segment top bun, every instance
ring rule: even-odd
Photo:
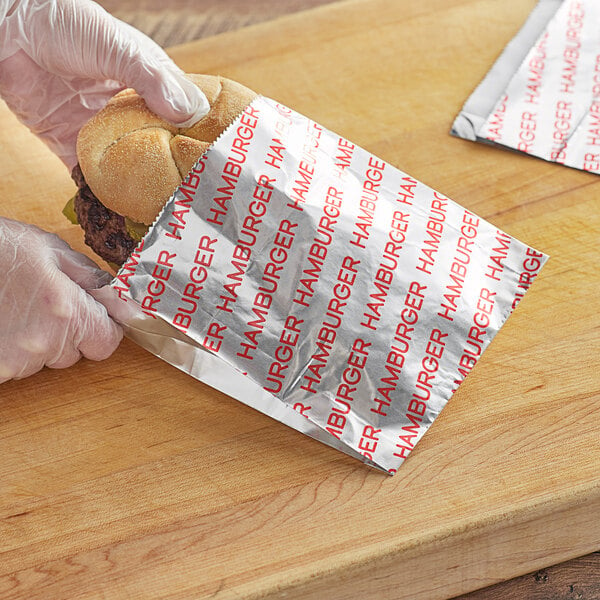
[[[210,105],[210,112],[192,127],[180,128],[162,119],[148,109],[143,99],[133,89],[127,89],[115,95],[104,108],[81,128],[77,141],[77,152],[80,168],[90,189],[104,206],[137,222],[151,224],[174,191],[196,162],[216,139],[256,96],[254,92],[236,82],[217,76],[191,74],[187,76],[205,93]]]

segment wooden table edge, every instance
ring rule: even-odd
[[[374,544],[366,549],[349,548],[339,556],[337,565],[308,572],[304,569],[263,578],[261,588],[244,589],[224,598],[237,598],[240,591],[247,600],[306,600],[359,598],[367,600],[444,600],[473,591],[600,550],[600,522],[592,515],[600,513],[600,482],[569,491],[557,504],[555,497],[519,507],[509,512],[493,512],[483,522],[469,523],[467,518],[461,523],[423,539],[389,544]],[[558,514],[568,526],[558,530],[552,526]],[[486,556],[485,571],[480,568],[482,555]],[[425,555],[429,556],[425,570],[421,569]],[[514,554],[515,541],[519,543],[519,552]]]

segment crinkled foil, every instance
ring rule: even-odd
[[[387,472],[394,473],[432,423],[536,277],[547,257],[527,246],[398,169],[307,118],[267,98],[258,97],[202,157],[172,197],[138,249],[118,273],[109,290],[128,301],[120,319],[133,340],[190,375],[288,425]]]
[[[468,100],[453,124],[452,133],[460,137],[504,146],[554,162],[594,173],[600,173],[600,38],[598,31],[600,20],[600,4],[595,0],[540,0],[524,26],[504,51],[489,73]]]

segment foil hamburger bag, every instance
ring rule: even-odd
[[[263,96],[255,99],[197,163],[174,194],[138,248],[115,277],[109,290],[128,302],[128,317],[122,320],[128,336],[158,356],[205,383],[298,430],[389,473],[395,473],[476,362],[537,275],[547,257],[520,242],[405,173],[309,119]]]
[[[468,99],[452,126],[452,134],[462,138],[508,148],[577,169],[600,174],[600,37],[597,30],[600,17],[600,4],[594,0],[539,0],[522,28],[506,47],[484,79]]]

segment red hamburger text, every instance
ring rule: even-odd
[[[391,404],[399,382],[399,378],[404,366],[406,356],[409,352],[414,331],[419,319],[419,313],[423,305],[427,286],[414,281],[409,286],[404,302],[405,308],[401,311],[400,318],[395,330],[391,346],[386,358],[384,367],[389,376],[380,379],[380,386],[377,390],[377,395],[373,400],[374,406],[369,410],[382,416],[387,416],[387,409]]]
[[[338,386],[332,407],[327,419],[327,431],[336,437],[340,439],[347,423],[347,416],[350,411],[356,393],[362,377],[363,370],[366,364],[368,356],[368,348],[371,344],[359,338],[353,342],[352,349],[347,361],[347,366],[342,373],[341,382]]]
[[[398,260],[406,238],[406,232],[408,228],[409,214],[396,210],[393,214],[387,241],[384,247],[383,256],[376,271],[373,283],[374,290],[369,297],[369,301],[363,314],[363,319],[360,324],[364,327],[375,331],[377,322],[381,319],[382,313],[389,291],[394,279],[394,273],[398,266]]]
[[[203,169],[203,163],[199,162],[192,170],[177,190],[174,201],[171,208],[170,219],[165,228],[165,236],[179,240],[181,239],[181,233],[184,229],[186,225],[186,217],[190,210],[190,206],[194,199],[194,194],[200,183],[200,178],[199,176]]]
[[[263,271],[262,283],[255,295],[251,311],[255,318],[247,323],[247,328],[243,334],[244,341],[240,342],[241,350],[237,352],[237,356],[250,360],[254,358],[253,353],[258,346],[258,339],[266,324],[267,317],[273,301],[273,297],[277,290],[284,264],[289,261],[289,252],[293,244],[297,224],[287,219],[283,219],[280,223],[274,239],[273,246],[269,252],[268,259]]]
[[[548,33],[547,31],[535,47],[535,52],[528,62],[529,73],[526,96],[526,102],[530,104],[539,104],[540,94],[540,88],[542,81],[545,68],[545,62],[547,57],[546,48]]]
[[[339,179],[344,179],[346,170],[351,163],[355,148],[354,144],[345,139],[340,137],[337,144],[338,152],[335,157],[335,163],[334,161],[335,168],[333,172]]]
[[[585,15],[582,2],[573,1],[568,12],[566,35],[566,44],[563,51],[563,58],[564,64],[561,76],[561,84],[560,89],[561,93],[573,93],[576,79],[578,63],[580,57],[581,41],[581,35]]]
[[[396,202],[410,206],[412,206],[414,198],[414,190],[417,185],[417,181],[413,179],[408,176],[403,176],[402,181],[405,182],[401,185],[396,197]]]
[[[309,364],[303,376],[303,383],[300,388],[313,394],[317,391],[315,386],[319,384],[325,370],[334,344],[337,337],[337,333],[342,323],[342,319],[358,273],[357,268],[361,260],[354,259],[350,256],[345,256],[338,272],[337,281],[333,287],[333,293],[328,302],[325,317],[322,321],[315,342],[317,350],[312,356]]]
[[[450,283],[446,284],[445,291],[438,315],[450,321],[453,321],[454,315],[458,308],[458,303],[462,295],[464,283],[466,278],[473,248],[474,240],[477,236],[479,223],[479,218],[468,211],[464,211],[463,216],[463,222],[460,230],[461,234],[458,239],[453,259],[450,268]]]
[[[229,305],[237,301],[237,288],[241,285],[252,254],[252,249],[256,243],[263,217],[267,210],[267,205],[272,197],[274,179],[264,175],[260,175],[252,195],[252,200],[248,207],[248,214],[244,217],[237,242],[234,247],[231,262],[233,271],[226,276],[228,283],[223,285],[224,292],[219,298],[221,302],[216,308],[228,312],[233,312],[233,308]]]
[[[141,303],[142,309],[148,314],[156,313],[158,305],[166,289],[166,284],[169,280],[173,270],[174,260],[177,256],[176,253],[171,253],[166,250],[161,250],[159,253],[151,275],[152,279],[148,284],[145,295]]]
[[[504,270],[504,260],[506,260],[511,242],[511,237],[507,234],[497,229],[497,234],[495,238],[497,245],[492,250],[489,262],[486,266],[486,277],[496,281],[500,281],[500,276]]]
[[[600,53],[596,58],[593,80],[593,91],[592,95],[593,99],[589,111],[589,119],[590,119],[586,143],[591,146],[600,146],[600,103],[597,99],[600,95]],[[590,153],[586,153],[584,160],[584,170],[598,171],[599,167],[598,163],[600,162],[599,154]],[[593,167],[588,163],[596,163]]]
[[[512,309],[514,310],[537,276],[537,275],[543,264],[543,254],[529,247],[526,252],[525,259],[523,260],[521,273],[519,275],[518,291],[516,293],[512,305]]]
[[[270,166],[280,170],[283,162],[286,149],[285,145],[290,126],[292,122],[291,117],[291,110],[284,106],[277,104],[276,107],[280,118],[275,122],[274,129],[278,136],[272,138],[264,163],[266,166]]]
[[[381,429],[373,427],[372,425],[364,425],[362,433],[358,445],[359,452],[371,460],[373,460],[373,457],[379,442],[379,434],[381,433]]]
[[[192,320],[192,316],[197,310],[204,284],[208,276],[208,270],[212,263],[215,250],[214,246],[218,240],[209,236],[202,236],[198,243],[191,269],[189,270],[188,282],[185,286],[179,305],[172,319],[172,324],[182,331],[187,332]]]
[[[458,386],[475,365],[490,339],[488,332],[491,323],[490,319],[494,306],[496,293],[484,287],[480,292],[476,307],[477,309],[473,315],[472,322],[459,362],[458,372],[461,377],[453,382]]]
[[[300,325],[305,321],[290,315],[287,318],[279,338],[279,344],[276,349],[274,355],[275,360],[269,365],[267,380],[270,384],[263,388],[272,393],[279,393],[281,389],[286,376],[289,364],[294,355],[294,350],[298,342],[301,332]],[[302,406],[303,410],[307,407]]]
[[[243,165],[246,161],[250,144],[258,124],[258,109],[250,105],[245,109],[240,118],[228,157],[224,165],[221,178],[225,184],[216,191],[221,195],[213,197],[213,205],[209,210],[210,215],[206,220],[216,225],[223,226],[223,219],[228,211],[228,203],[231,199],[240,177]]]
[[[376,157],[370,156],[362,187],[359,203],[359,211],[352,234],[351,244],[364,249],[366,248],[365,243],[369,238],[375,211],[379,196],[381,183],[386,163],[377,159]]]
[[[129,280],[135,274],[137,266],[139,265],[140,253],[143,249],[144,245],[143,239],[136,250],[132,252],[122,267],[116,278],[122,285],[114,285],[114,288],[117,292],[120,298],[126,301],[128,300],[127,295],[130,289],[131,284]]]
[[[560,100],[556,102],[553,136],[553,148],[551,152],[551,159],[557,162],[564,163],[566,156],[567,143],[570,136],[572,116],[573,118],[572,103]]]
[[[416,267],[418,270],[430,275],[435,262],[444,229],[444,224],[446,217],[446,211],[448,199],[434,191],[434,198],[431,203],[430,215],[426,224],[426,237],[420,250],[420,254],[418,258],[418,263]]]
[[[315,285],[318,280],[331,243],[342,203],[342,192],[331,185],[328,189],[316,233],[309,248],[307,260],[310,266],[306,266],[303,271],[293,301],[298,304],[307,307],[315,292]]]
[[[502,132],[506,110],[506,104],[509,97],[505,94],[498,105],[489,122],[488,129],[487,139],[491,141],[499,141],[502,137]]]
[[[537,119],[537,113],[529,111],[522,111],[519,131],[519,140],[517,145],[517,149],[526,153],[531,153],[531,148],[536,139]]]
[[[411,396],[405,416],[411,424],[403,426],[402,430],[397,439],[394,455],[401,458],[406,458],[420,437],[421,433],[421,424],[435,383],[436,377],[445,348],[445,338],[449,335],[438,329],[433,329],[430,333],[424,355],[421,361],[421,366],[415,385],[416,389]]]
[[[323,130],[320,126],[312,121],[308,121],[306,138],[304,144],[302,157],[299,164],[297,176],[292,185],[292,189],[290,195],[290,201],[286,206],[302,211],[313,180],[317,158],[317,151],[320,144],[320,140]]]

